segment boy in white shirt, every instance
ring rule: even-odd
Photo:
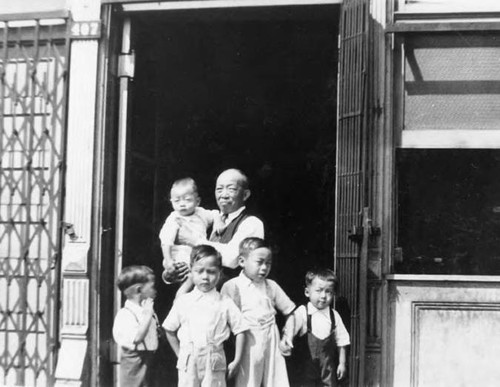
[[[222,270],[222,261],[220,253],[212,246],[204,245],[194,246],[191,255],[191,278],[195,287],[190,293],[179,295],[162,326],[167,331],[167,338],[178,359],[177,365],[179,378],[178,385],[184,387],[222,387],[226,386],[226,369],[228,374],[228,380],[233,377],[241,359],[245,337],[243,332],[247,329],[243,321],[241,313],[231,299],[222,295],[215,289]],[[226,360],[222,344],[228,339],[231,332],[236,336],[236,349],[233,361],[226,367]]]
[[[118,286],[120,290],[127,299],[122,309],[120,309],[115,317],[113,327],[113,336],[115,341],[121,349],[120,372],[120,387],[146,387],[152,385],[150,366],[155,352],[158,347],[158,322],[153,310],[153,300],[156,294],[154,283],[154,272],[147,266],[130,266],[123,269],[118,277]]]
[[[240,265],[242,269],[240,275],[226,282],[221,289],[221,293],[227,295],[233,299],[242,312],[245,321],[249,327],[241,365],[236,376],[236,386],[253,387],[267,386],[272,387],[285,387],[289,385],[285,361],[280,351],[280,339],[275,317],[278,309],[284,316],[290,315],[296,306],[276,282],[267,278],[270,272],[272,263],[272,252],[263,239],[251,237],[244,239],[240,244]]]
[[[337,281],[335,274],[329,269],[310,270],[305,277],[305,295],[309,299],[308,303],[297,308],[292,317],[287,321],[284,331],[284,337],[292,338],[298,336],[298,340],[293,351],[296,358],[297,374],[302,378],[300,386],[321,386],[330,387],[338,385],[338,381],[346,376],[346,346],[350,344],[350,337],[339,314],[331,306],[335,292]],[[289,355],[293,347],[289,346],[284,352]]]

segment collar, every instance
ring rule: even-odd
[[[237,210],[229,214],[227,214],[226,224],[228,224],[242,213],[246,208],[246,206],[242,206]],[[222,213],[221,214],[222,216]]]
[[[214,297],[217,293],[217,292],[216,288],[214,288],[208,292],[201,292],[198,288],[194,287],[194,288],[191,292],[192,295],[194,300],[198,300],[204,298],[210,297]]]
[[[328,307],[321,309],[316,308],[311,302],[308,302],[307,307],[307,313],[310,315],[312,315],[318,312],[325,315],[329,316],[329,307]]]
[[[241,270],[239,275],[238,277],[243,286],[249,286],[253,284],[255,286],[265,285],[266,283],[266,279],[260,283],[256,283],[245,274],[243,270]]]

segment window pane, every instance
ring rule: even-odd
[[[500,11],[500,2],[497,0],[482,0],[478,1],[466,0],[406,0],[401,5],[399,11],[411,13],[438,13],[461,12],[487,12]]]
[[[487,130],[500,129],[500,36],[494,35],[460,34],[441,34],[432,36],[408,38],[405,42],[404,130]]]
[[[500,275],[500,150],[417,150],[399,149],[397,155],[398,181],[398,245],[402,250],[402,261],[396,263],[396,271],[400,273],[421,274],[465,274]]]

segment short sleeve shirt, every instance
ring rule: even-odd
[[[176,332],[180,343],[181,347],[192,344],[197,347],[204,347],[210,342],[216,345],[222,344],[229,336],[231,332],[236,335],[247,330],[240,311],[231,299],[222,295],[214,289],[208,293],[201,292],[196,288],[189,293],[182,295],[175,301],[173,306],[162,325],[166,330]]]
[[[306,306],[302,305],[296,309],[294,313],[295,321],[295,334],[299,334],[301,336],[307,333],[307,314],[311,315],[311,333],[319,339],[323,339],[329,336],[331,332],[331,322],[329,309],[325,308],[320,310],[316,308],[309,302]],[[337,311],[333,310],[332,309],[335,320],[335,340],[338,347],[346,346],[350,344],[350,337],[340,316]]]
[[[143,308],[139,305],[127,300],[122,309],[120,309],[115,317],[113,327],[113,337],[116,343],[121,347],[131,350],[145,351],[143,350],[153,351],[157,349],[158,347],[157,325],[156,316],[154,315],[150,322],[148,331],[142,343],[134,344],[134,341],[139,329],[140,323],[144,317],[143,316]]]
[[[248,278],[242,271],[239,276],[225,283],[221,289],[221,293],[233,299],[237,305],[239,305],[245,321],[250,328],[257,328],[273,322],[276,314],[276,310],[280,311],[283,315],[288,315],[295,309],[295,305],[290,299],[279,285],[275,281],[268,279],[261,282],[255,282]]]

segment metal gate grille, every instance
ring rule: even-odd
[[[360,244],[362,235],[362,211],[365,204],[365,172],[365,121],[367,43],[367,36],[369,8],[369,0],[344,0],[341,12],[339,65],[337,150],[335,252],[335,269],[340,281],[339,295],[347,298],[351,311],[351,319],[350,328],[351,336],[350,381],[352,386],[361,385],[358,379],[360,371],[360,352],[359,299]]]
[[[66,22],[62,21],[60,25],[43,25],[42,21],[20,22],[0,22],[0,260],[0,385],[43,386],[53,384],[54,358],[57,340],[58,281],[60,244],[60,228],[62,208],[62,183],[64,147],[67,46]]]

